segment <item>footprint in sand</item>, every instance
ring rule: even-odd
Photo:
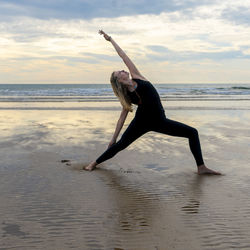
[[[126,169],[128,170],[122,168],[121,167],[119,171],[122,173],[128,174],[126,173],[130,174],[131,172],[131,174],[136,173],[142,173],[139,171],[134,170],[130,169]]]
[[[61,160],[61,163],[71,162],[69,161],[71,160],[64,159],[66,160]]]
[[[76,170],[82,170],[87,166],[88,166],[89,163],[85,162],[73,162],[70,160],[61,160],[62,163],[67,163],[65,164],[71,168],[71,169]]]

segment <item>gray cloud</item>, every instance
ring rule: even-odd
[[[9,61],[14,62],[21,61],[25,62],[32,61],[48,61],[46,62],[58,61],[63,64],[70,65],[74,65],[79,63],[98,64],[100,63],[100,60],[111,62],[120,61],[119,57],[115,56],[110,56],[102,54],[88,53],[82,53],[82,56],[77,57],[75,56],[47,56],[35,57],[27,56],[19,57],[15,57],[8,59]]]
[[[238,24],[244,24],[249,26],[250,24],[250,9],[243,6],[239,6],[238,8],[231,8],[223,10],[222,15],[221,15],[223,19],[226,19],[233,23]]]
[[[98,17],[115,17],[127,15],[144,14],[158,14],[162,12],[184,11],[191,10],[195,7],[214,3],[217,0],[202,0],[198,1],[192,0],[160,0],[153,2],[150,0],[136,0],[138,1],[130,0],[125,1],[119,0],[108,0],[104,1],[98,0],[75,0],[71,1],[65,0],[44,1],[40,0],[33,1],[29,0],[2,0],[0,3],[1,15],[1,19],[19,16],[27,16],[42,19],[48,19],[52,18],[59,19],[90,19]]]
[[[182,52],[178,52],[169,50],[167,47],[161,46],[156,46],[152,45],[154,46],[148,46],[148,49],[152,51],[153,53],[148,54],[147,57],[148,59],[156,61],[171,61],[175,62],[186,61],[203,60],[208,59],[218,61],[222,60],[237,59],[250,59],[250,55],[244,55],[242,51],[238,50],[234,50],[217,52],[188,52],[190,51]]]
[[[84,35],[76,33],[72,33],[62,30],[63,25],[61,21],[55,20],[45,20],[47,21],[24,19],[20,18],[16,18],[14,22],[0,22],[0,30],[2,34],[8,34],[8,38],[10,38],[14,41],[18,43],[31,43],[40,39],[50,37],[48,38],[66,39],[64,38],[85,39]]]

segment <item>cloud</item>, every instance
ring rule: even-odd
[[[240,6],[235,9],[236,8],[225,9],[222,13],[223,20],[224,19],[229,20],[229,21],[238,25],[243,24],[249,26],[250,26],[250,11],[249,7],[247,8],[244,6]]]
[[[98,17],[108,17],[112,18],[122,16],[128,16],[142,14],[159,14],[163,12],[170,12],[190,10],[200,6],[211,4],[215,2],[215,0],[202,0],[198,1],[190,0],[160,0],[153,2],[150,0],[136,0],[138,1],[130,0],[125,1],[119,0],[73,0],[75,1],[61,0],[46,1],[38,0],[34,1],[30,0],[2,0],[0,3],[0,7],[2,16],[2,20],[7,18],[21,16],[27,16],[40,19],[92,19]]]
[[[250,59],[250,55],[244,54],[242,51],[238,50],[234,50],[215,52],[202,52],[184,51],[180,52],[176,51],[172,51],[167,48],[163,46],[148,46],[148,48],[155,53],[150,53],[146,56],[149,60],[160,61],[176,62],[191,61],[197,61],[198,63],[205,60],[210,60],[218,62],[221,61],[235,59]]]
[[[41,62],[43,61],[49,63],[47,62],[53,63],[53,61],[56,62],[60,62],[63,64],[74,65],[80,63],[96,64],[100,63],[100,60],[94,59],[96,58],[82,56],[82,57],[65,56],[61,56],[39,57],[30,57],[25,56],[27,57],[14,57],[9,59],[13,62],[29,62],[27,61],[34,62]]]
[[[22,71],[33,72],[33,80],[41,78],[43,82],[49,82],[56,77],[65,82],[71,80],[75,82],[87,81],[95,76],[95,82],[103,82],[112,70],[124,67],[122,60],[118,57],[113,47],[97,34],[98,29],[102,28],[113,37],[128,54],[138,67],[148,74],[161,82],[166,82],[165,75],[173,75],[173,79],[178,75],[179,81],[185,82],[185,75],[179,72],[189,72],[189,83],[192,78],[196,79],[198,70],[202,67],[204,75],[211,70],[220,70],[225,76],[226,66],[231,69],[231,73],[239,76],[244,73],[245,77],[250,76],[249,69],[232,70],[233,66],[240,64],[245,65],[249,62],[250,50],[250,28],[248,24],[248,16],[247,1],[221,0],[204,1],[186,0],[161,0],[153,2],[148,0],[107,1],[87,0],[76,0],[72,1],[60,0],[47,1],[37,0],[0,0],[1,13],[0,22],[0,51],[2,62],[1,70],[5,70],[5,75],[1,74],[1,81],[7,78],[10,83],[12,76],[23,82],[29,80],[28,75],[24,79]],[[34,72],[43,72],[38,77]]]

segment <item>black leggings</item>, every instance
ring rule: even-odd
[[[153,131],[173,136],[184,137],[189,139],[189,143],[190,149],[195,159],[197,166],[204,164],[201,149],[198,132],[195,128],[189,126],[179,122],[168,119],[164,117],[155,122],[155,124],[151,125],[147,124],[148,122],[135,118],[133,120],[128,127],[118,142],[114,144],[103,153],[96,161],[98,164],[111,158],[119,152],[127,147],[133,142],[141,136],[149,131]]]

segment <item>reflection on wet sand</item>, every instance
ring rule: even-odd
[[[133,233],[140,232],[147,227],[151,226],[151,222],[154,216],[157,212],[159,199],[157,197],[154,193],[148,193],[143,190],[140,190],[139,183],[134,183],[132,184],[125,181],[123,175],[119,175],[116,173],[121,173],[121,171],[113,171],[102,169],[100,169],[102,176],[103,180],[106,179],[107,183],[106,183],[111,189],[115,190],[115,194],[114,199],[115,199],[119,214],[118,216],[120,225],[120,230],[133,231]],[[129,173],[134,174],[131,170],[129,171],[124,171],[125,174]]]
[[[16,110],[0,111],[0,127],[3,132],[0,139],[0,153],[1,161],[0,174],[1,178],[0,185],[1,193],[0,220],[1,247],[21,249],[125,249],[230,249],[236,246],[242,249],[249,249],[250,226],[249,179],[249,113],[244,111],[192,110],[185,111],[167,110],[167,117],[195,126],[199,131],[205,160],[209,167],[217,169],[226,174],[225,176],[197,176],[194,161],[188,147],[188,142],[184,139],[165,136],[155,133],[148,133],[111,160],[102,164],[99,170],[89,173],[78,167],[70,167],[60,161],[67,159],[85,164],[94,159],[105,150],[114,130],[119,113],[116,109],[110,112],[99,110],[94,112],[86,110],[61,111],[51,110],[31,110],[27,111]],[[125,127],[133,117],[133,113],[126,122]]]
[[[107,187],[108,186],[110,194],[109,196],[112,196],[114,204],[114,210],[111,216],[114,222],[115,222],[110,229],[110,233],[113,234],[115,239],[119,239],[124,243],[119,246],[125,249],[138,249],[163,249],[167,247],[170,249],[177,247],[177,249],[185,244],[191,249],[199,249],[196,240],[189,244],[185,243],[189,236],[183,229],[183,225],[173,213],[176,209],[170,201],[169,196],[167,203],[165,197],[165,192],[159,190],[160,182],[155,183],[149,178],[148,173],[143,173],[137,170],[129,170],[108,168],[101,168],[95,172]],[[174,230],[178,230],[182,235],[181,239],[176,240],[172,239]]]
[[[202,192],[202,180],[204,176],[194,175],[193,179],[189,181],[188,180],[186,181],[190,184],[186,186],[185,191],[187,198],[186,196],[186,201],[184,206],[181,207],[181,211],[183,211],[186,215],[193,214],[197,214],[199,213],[200,203]]]

